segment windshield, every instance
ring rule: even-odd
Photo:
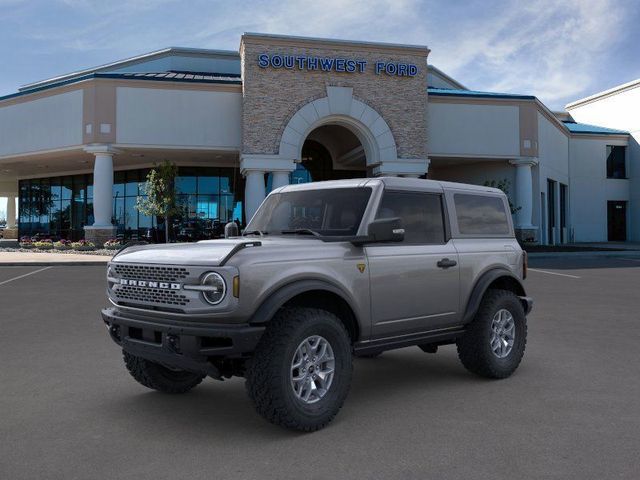
[[[257,234],[270,235],[306,233],[324,236],[356,236],[364,212],[372,192],[371,188],[340,188],[294,191],[272,194],[267,198],[245,230],[245,234]]]

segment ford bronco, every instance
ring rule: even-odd
[[[476,374],[496,379],[510,376],[520,364],[525,348],[527,331],[526,316],[533,306],[521,283],[526,276],[527,258],[515,239],[508,197],[498,189],[428,180],[389,177],[321,182],[280,187],[268,195],[240,237],[183,244],[132,246],[121,250],[107,266],[108,299],[112,305],[101,312],[111,337],[122,349],[127,370],[142,386],[168,393],[186,393],[207,377],[220,380],[234,376],[244,377],[248,394],[258,412],[274,424],[309,432],[324,427],[335,417],[346,398],[351,381],[353,356],[374,357],[387,350],[415,346],[433,354],[442,345],[455,344],[463,367]]]

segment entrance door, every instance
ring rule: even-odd
[[[626,225],[627,213],[627,202],[623,201],[608,201],[608,241],[626,241],[626,233],[627,229]]]
[[[445,235],[441,194],[391,191],[385,192],[376,218],[387,218],[400,217],[405,233],[405,239],[402,243],[372,244],[365,247],[369,265],[373,339],[428,331],[459,324],[459,276],[458,255],[452,240],[446,241]]]
[[[556,224],[556,199],[555,190],[556,182],[552,180],[548,179],[547,182],[547,196],[548,200],[547,205],[548,210],[547,214],[548,220],[547,224],[548,230],[548,244],[553,245],[555,244],[555,235],[554,235]]]

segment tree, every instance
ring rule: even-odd
[[[149,216],[159,216],[164,217],[165,229],[165,241],[169,243],[169,226],[171,217],[180,213],[180,209],[177,200],[177,194],[175,184],[175,180],[178,174],[178,167],[170,161],[166,160],[161,164],[156,166],[148,173],[146,180],[146,184],[141,187],[144,196],[138,196],[137,199],[136,209],[143,214]]]
[[[514,214],[523,208],[520,206],[515,207],[512,202],[509,194],[510,182],[506,178],[498,181],[494,180],[484,182],[484,186],[492,187],[493,188],[497,188],[503,191],[507,196],[511,212],[511,214]]]

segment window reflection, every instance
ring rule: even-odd
[[[19,235],[24,236],[38,235],[55,239],[62,238],[76,240],[84,237],[84,226],[94,224],[93,205],[93,174],[86,174],[45,179],[29,179],[19,181]],[[224,224],[233,220],[243,221],[243,206],[244,180],[236,168],[181,168],[175,183],[180,193],[178,200],[182,213],[173,219],[172,238],[178,238],[180,231],[186,228],[197,229],[197,234],[184,239],[215,238],[223,235]],[[164,226],[158,224],[160,219],[144,215],[135,208],[138,195],[142,195],[148,169],[115,172],[112,202],[112,220],[118,236],[125,239],[143,239],[162,242]]]

